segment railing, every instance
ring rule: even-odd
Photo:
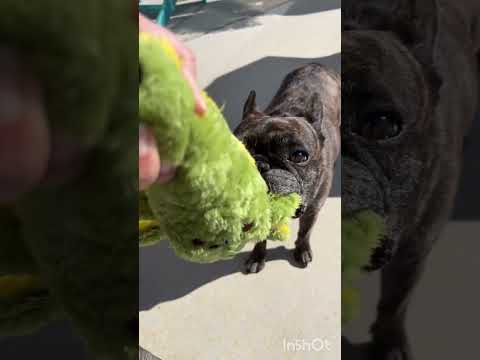
[[[178,5],[176,0],[165,0],[161,1],[157,0],[140,0],[139,5],[140,11],[146,15],[149,15],[156,18],[157,23],[164,26],[168,24],[170,18],[174,12],[176,7],[185,4],[189,4],[199,2],[206,4],[208,0],[184,1],[178,1]]]

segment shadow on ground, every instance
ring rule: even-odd
[[[87,355],[86,350],[82,339],[74,332],[70,323],[66,321],[59,321],[50,324],[37,332],[26,336],[0,338],[0,359],[36,359],[45,358],[51,360],[62,360],[66,359],[73,360],[87,360]]]
[[[229,1],[221,1],[209,4],[194,3],[178,6],[173,17],[168,25],[168,27],[178,34],[198,33],[202,34],[211,32],[231,30],[239,29],[258,25],[254,18],[265,13],[262,8],[256,8],[251,5],[249,1],[235,0]]]
[[[296,1],[291,1],[292,4],[285,13],[284,15],[294,16],[303,15],[319,12],[328,11],[342,8],[341,7],[341,0],[319,0],[315,1],[307,0],[298,0]]]
[[[162,241],[156,245],[140,249],[140,264],[139,305],[140,311],[148,310],[161,303],[181,298],[200,287],[225,276],[244,271],[244,263],[248,256],[249,252],[240,253],[235,258],[208,264],[198,264],[185,261],[177,257],[166,241]],[[293,251],[282,246],[268,250],[266,263],[273,261],[287,261],[293,266],[298,267],[293,258]]]
[[[320,12],[332,10],[340,8],[341,0],[324,0],[320,1],[302,0],[266,0],[262,1],[254,0],[223,0],[217,2],[204,4],[200,3],[194,3],[178,6],[172,19],[168,26],[174,31],[179,34],[200,33],[207,33],[219,31],[233,30],[260,25],[255,19],[256,16],[263,15],[270,12],[287,16],[305,15]]]

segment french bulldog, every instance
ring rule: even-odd
[[[373,254],[370,269],[382,269],[381,295],[377,310],[377,317],[371,329],[372,338],[368,359],[395,360],[411,360],[412,356],[405,330],[405,318],[409,300],[424,267],[427,256],[447,221],[453,206],[460,173],[464,139],[477,110],[480,50],[480,2],[461,0],[344,0],[342,4],[342,157],[342,216],[349,216],[360,210],[370,209],[384,217],[386,224],[386,235],[382,245]]]
[[[339,75],[321,64],[312,63],[295,70],[288,74],[283,81],[278,91],[266,109],[262,112],[257,108],[255,91],[251,91],[243,108],[243,119],[234,132],[237,137],[242,141],[255,160],[258,168],[272,193],[298,193],[302,199],[302,204],[295,214],[299,219],[300,225],[294,252],[294,258],[302,267],[306,267],[312,260],[312,250],[309,242],[312,228],[322,207],[330,192],[335,162],[340,152],[340,106],[341,96]],[[264,269],[266,253],[266,240],[257,243],[246,263],[246,273],[256,273]]]

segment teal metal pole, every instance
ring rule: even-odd
[[[164,2],[159,14],[158,18],[157,16],[157,21],[159,24],[164,26],[168,24],[170,18],[175,9],[176,1],[177,0],[164,0]]]

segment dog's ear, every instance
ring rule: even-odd
[[[396,0],[397,4],[395,10],[400,17],[402,17],[406,27],[412,30],[410,39],[404,39],[410,41],[413,48],[418,51],[425,53],[421,56],[426,56],[426,53],[433,54],[437,37],[438,29],[438,18],[439,10],[437,0]]]
[[[400,38],[403,43],[410,47],[421,45],[426,49],[433,50],[438,30],[438,15],[439,11],[437,0],[365,0],[361,1],[355,0],[344,0],[342,3],[342,16],[346,19],[342,19],[342,25],[344,30],[357,30],[368,29],[391,32]]]
[[[409,49],[416,59],[423,67],[432,92],[432,100],[436,101],[442,81],[434,65],[434,54],[438,32],[439,12],[438,0],[365,0],[361,1],[355,0],[342,0],[342,26],[345,31],[375,30],[389,32],[393,34]]]
[[[435,67],[434,62],[434,56],[438,33],[439,11],[438,0],[394,0],[395,6],[393,17],[396,21],[397,28],[392,29],[395,34],[400,37],[405,46],[407,46],[418,62],[423,66],[426,79],[430,85],[431,99],[434,103],[438,100],[438,96],[439,90],[442,84],[442,80]]]
[[[253,90],[251,90],[247,99],[244,105],[243,112],[243,117],[241,118],[245,119],[252,116],[258,117],[262,116],[262,114],[258,109],[256,102],[256,92]]]
[[[321,122],[324,116],[324,106],[318,94],[319,93],[314,93],[309,100],[305,107],[304,111],[299,111],[299,116],[304,117],[308,122],[312,124]]]
[[[410,48],[412,53],[418,61],[424,68],[426,80],[430,83],[431,99],[434,104],[438,99],[439,90],[442,84],[442,80],[435,67],[434,62],[434,56],[437,39],[439,14],[438,0],[396,0],[400,3],[396,6],[405,7],[403,11],[407,11],[406,17],[411,20],[406,24],[414,30],[410,39],[406,39],[405,44]]]

